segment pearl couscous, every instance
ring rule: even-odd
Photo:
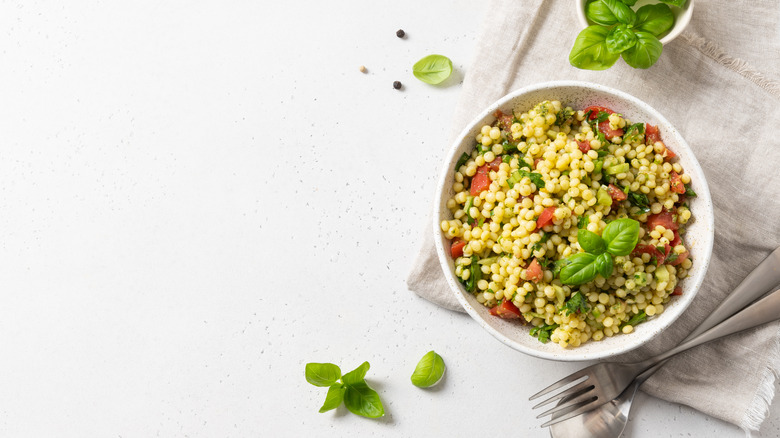
[[[662,313],[672,296],[683,293],[678,283],[692,267],[691,255],[682,240],[685,226],[692,218],[687,202],[697,195],[690,189],[690,178],[661,139],[658,129],[651,124],[635,123],[605,107],[590,107],[577,111],[556,101],[543,101],[528,111],[509,115],[497,110],[495,123],[483,126],[476,136],[476,150],[459,157],[452,186],[455,195],[446,202],[451,216],[441,221],[441,229],[451,243],[456,275],[470,292],[497,317],[516,318],[532,325],[530,333],[542,342],[554,341],[562,347],[576,347],[588,341],[632,332],[637,324]]]

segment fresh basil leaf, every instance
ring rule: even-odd
[[[630,25],[634,25],[636,18],[636,13],[628,6],[624,3],[619,0],[600,0],[607,6],[614,15],[619,23]]]
[[[633,250],[637,243],[639,238],[639,231],[640,225],[638,221],[628,218],[614,220],[607,225],[602,233],[602,238],[607,242],[607,252],[616,256],[624,256],[629,254]]]
[[[442,357],[433,351],[426,353],[418,363],[411,377],[411,380],[414,385],[421,388],[427,388],[432,386],[439,382],[443,376],[445,371],[445,365]]]
[[[594,279],[597,274],[596,264],[595,263],[596,255],[588,253],[578,253],[567,258],[571,263],[562,268],[560,272],[560,279],[563,284],[577,285],[586,283]]]
[[[413,65],[413,73],[416,78],[426,83],[435,85],[441,83],[451,75],[452,71],[452,63],[450,59],[445,56],[433,54],[434,55],[429,55],[421,59]]]
[[[305,377],[307,381],[313,385],[320,387],[328,387],[334,384],[341,376],[340,368],[336,365],[331,363],[307,363],[305,367]]]
[[[345,385],[338,383],[331,385],[327,393],[325,401],[319,411],[321,413],[327,412],[338,407],[343,401],[344,393],[346,389]]]
[[[646,69],[653,65],[658,59],[662,53],[663,47],[658,38],[648,32],[640,31],[636,33],[637,41],[635,45],[621,54],[627,64],[634,68]]]
[[[384,416],[384,409],[378,393],[369,387],[365,381],[360,381],[346,386],[344,397],[344,403],[348,410],[354,414],[370,418],[376,418]]]
[[[590,308],[586,301],[584,297],[580,292],[575,292],[570,298],[561,309],[566,316],[570,315],[570,314],[579,312],[582,313],[587,313]]]
[[[609,68],[616,62],[620,55],[609,52],[606,45],[606,37],[610,30],[599,25],[593,25],[582,30],[578,35],[569,56],[570,65],[581,69],[596,70],[604,70]]]
[[[596,267],[599,274],[606,279],[609,278],[613,271],[613,260],[610,254],[605,252],[599,255],[596,260]]]
[[[558,277],[562,268],[566,266],[571,263],[571,261],[567,259],[559,259],[554,262],[553,271],[553,275],[554,277]]]
[[[596,0],[586,4],[586,15],[589,20],[600,25],[609,26],[616,24],[618,22],[615,16],[605,3],[600,0]]]
[[[347,373],[342,376],[342,382],[347,385],[351,385],[355,383],[363,381],[367,372],[370,368],[370,364],[366,361],[359,366],[354,370]]]
[[[678,8],[683,8],[687,2],[687,0],[659,0],[662,2],[670,5],[680,7]]]
[[[455,166],[455,171],[457,172],[460,167],[464,165],[469,159],[471,155],[465,152],[464,152],[458,160]]]
[[[580,229],[577,235],[578,241],[581,247],[587,252],[597,255],[606,251],[606,243],[599,235],[586,229]]]
[[[690,185],[686,185],[685,188],[686,188],[685,195],[685,196],[690,197],[697,197],[697,195]]]
[[[543,324],[543,325],[531,328],[529,334],[534,337],[537,337],[540,342],[545,343],[549,342],[552,332],[560,325],[554,324],[549,325]]]
[[[660,3],[656,4],[650,4],[643,6],[637,10],[637,20],[634,28],[638,31],[645,31],[659,37],[673,27],[675,19],[670,7],[665,4]]]
[[[628,192],[627,195],[630,204],[640,209],[640,213],[650,213],[650,203],[648,197],[644,193],[638,192]]]
[[[608,50],[612,53],[620,53],[630,48],[636,44],[637,39],[634,33],[634,31],[624,24],[619,24],[610,31],[606,38],[606,43]]]

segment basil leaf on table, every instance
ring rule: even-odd
[[[586,15],[588,19],[595,23],[606,26],[610,26],[618,22],[615,16],[605,3],[600,0],[596,0],[586,4]]]
[[[324,403],[318,412],[323,413],[329,411],[338,407],[342,403],[344,395],[346,389],[345,385],[336,383],[330,386]]]
[[[597,268],[595,262],[597,256],[589,253],[579,253],[566,258],[571,262],[560,270],[560,279],[563,284],[577,285],[586,283],[594,279],[597,274]]]
[[[637,42],[637,38],[633,30],[631,30],[626,24],[621,24],[614,27],[608,34],[605,39],[608,50],[612,53],[620,53],[634,46]]]
[[[597,234],[585,229],[580,229],[577,235],[578,241],[580,245],[586,252],[597,255],[606,251],[606,242]]]
[[[370,364],[366,361],[359,366],[354,370],[347,373],[342,376],[342,382],[347,385],[352,385],[363,381],[367,372],[370,368]]]
[[[360,381],[346,386],[344,397],[344,403],[348,410],[354,414],[370,418],[377,418],[384,415],[384,409],[378,394],[367,385],[365,381]]]
[[[605,4],[614,15],[619,23],[622,23],[628,25],[634,25],[636,18],[636,13],[628,6],[624,3],[619,0],[600,0]]]
[[[411,380],[414,385],[421,388],[427,388],[432,386],[439,382],[443,376],[445,371],[445,365],[442,357],[432,350],[424,355],[417,365],[411,377]]]
[[[597,25],[593,25],[582,30],[578,35],[569,56],[570,65],[581,69],[596,70],[604,70],[610,68],[617,60],[620,56],[620,54],[611,53],[608,49],[606,43],[606,37],[610,30],[604,27]]]
[[[307,363],[305,367],[305,376],[307,381],[313,385],[320,387],[328,387],[334,384],[338,379],[342,377],[340,369],[337,365],[329,363]]]
[[[612,256],[608,253],[605,252],[596,257],[596,267],[598,274],[605,278],[609,278],[613,271],[613,263]]]
[[[635,247],[639,238],[639,230],[640,226],[638,221],[627,218],[622,218],[611,222],[607,225],[602,233],[602,238],[607,242],[607,252],[616,256],[624,256],[629,254]]]
[[[658,59],[662,53],[663,47],[658,38],[648,32],[640,31],[635,33],[637,40],[636,44],[631,48],[623,52],[622,56],[627,64],[634,68],[646,69],[653,65]]]
[[[687,0],[659,0],[662,2],[670,5],[680,7],[678,8],[683,8],[687,2]]]
[[[429,55],[419,60],[413,67],[413,73],[416,78],[426,83],[435,85],[441,83],[451,75],[452,71],[452,63],[450,59],[445,56],[433,54],[435,55]]]
[[[675,19],[670,7],[662,3],[652,4],[643,6],[636,11],[637,19],[634,28],[638,31],[646,31],[658,37],[673,27]]]

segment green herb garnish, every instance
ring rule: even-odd
[[[561,309],[566,316],[570,315],[570,314],[579,312],[582,313],[587,313],[590,307],[584,297],[580,292],[575,292],[569,299]]]
[[[429,55],[419,60],[413,67],[413,73],[416,78],[426,83],[435,85],[440,83],[447,79],[452,74],[452,63],[450,59],[445,56],[433,54],[435,55]]]
[[[346,374],[342,375],[338,366],[330,363],[307,363],[305,369],[305,377],[308,382],[316,386],[329,388],[325,401],[319,412],[325,412],[337,408],[343,401],[348,410],[354,414],[370,418],[377,418],[384,415],[384,409],[378,393],[368,386],[365,380],[365,376],[370,366],[368,362],[364,362],[356,369]]]
[[[633,250],[638,242],[640,225],[636,220],[625,218],[611,221],[604,230],[601,236],[583,229],[578,231],[578,241],[586,252],[575,254],[565,258],[571,262],[560,270],[559,277],[562,283],[574,285],[583,284],[593,280],[599,274],[606,278],[611,275],[613,268],[612,256],[625,256]]]
[[[411,380],[414,385],[421,388],[427,388],[432,386],[439,382],[443,376],[445,371],[445,365],[442,357],[433,351],[426,353],[418,363],[411,377]]]
[[[530,335],[538,338],[539,342],[545,343],[549,342],[552,332],[560,325],[556,324],[552,324],[548,325],[544,323],[543,325],[531,328],[530,331]]]

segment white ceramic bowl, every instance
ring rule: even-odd
[[[694,6],[694,0],[688,0],[684,8],[671,7],[673,13],[675,17],[675,25],[659,40],[664,45],[670,42],[680,34],[690,22]],[[594,24],[587,19],[585,13],[585,6],[591,0],[574,0],[577,10],[577,14],[578,20],[583,28],[587,27]],[[640,7],[652,3],[658,3],[658,0],[639,0],[632,9],[636,10]]]
[[[657,111],[633,96],[598,84],[576,81],[559,81],[538,84],[523,88],[507,95],[488,107],[465,128],[451,147],[438,182],[433,228],[435,247],[448,284],[460,303],[479,325],[508,346],[533,356],[560,361],[581,361],[605,358],[629,351],[657,336],[682,314],[694,298],[703,280],[710,260],[714,237],[713,207],[707,183],[701,168],[689,147],[676,129]],[[658,126],[665,144],[678,155],[682,167],[692,178],[691,186],[698,196],[689,203],[694,219],[687,225],[684,240],[692,255],[693,265],[688,277],[681,282],[683,294],[674,298],[666,305],[663,313],[637,326],[632,334],[616,336],[599,341],[590,341],[579,347],[564,349],[554,342],[542,343],[528,334],[530,326],[524,326],[516,320],[506,320],[490,315],[486,307],[478,303],[473,295],[467,292],[454,275],[454,263],[449,253],[449,243],[440,228],[440,220],[452,218],[445,202],[453,196],[454,166],[463,152],[471,152],[475,146],[475,136],[483,125],[494,122],[493,114],[498,108],[508,114],[514,107],[526,111],[543,100],[557,100],[577,110],[592,105],[605,106],[635,121],[646,122]]]

